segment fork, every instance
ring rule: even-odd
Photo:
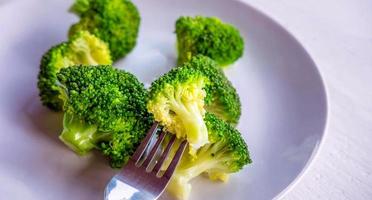
[[[149,148],[152,137],[159,131],[159,125],[156,121],[149,130],[146,136],[127,163],[119,173],[114,176],[106,186],[104,193],[104,200],[156,200],[164,190],[168,183],[187,145],[187,140],[182,141],[169,165],[163,174],[159,174],[162,166],[175,142],[176,136],[172,135],[167,145],[159,158],[155,158],[160,145],[168,133],[164,131],[161,131],[153,147]],[[154,159],[155,166],[151,169],[151,164]],[[146,149],[150,151],[148,155],[144,155]]]

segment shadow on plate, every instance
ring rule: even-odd
[[[12,46],[10,50],[14,51],[13,55],[21,55],[18,60],[19,64],[21,64],[17,66],[24,68],[33,70],[38,73],[40,61],[44,53],[53,46],[58,44],[63,41],[67,39],[67,35],[66,30],[64,31],[58,30],[61,28],[54,28],[47,24],[41,24],[33,28],[33,30],[22,35],[18,38],[16,43]],[[34,76],[33,79],[36,80],[36,76],[33,74],[29,74]]]
[[[32,125],[35,131],[29,131],[36,134],[40,134],[43,137],[47,138],[58,145],[62,145],[64,146],[62,142],[58,139],[58,137],[62,130],[63,113],[54,112],[42,105],[40,101],[38,96],[34,95],[29,98],[29,99],[23,109],[25,117]]]
[[[89,161],[87,161],[85,167],[82,168],[75,172],[75,184],[84,186],[84,188],[93,193],[92,198],[99,200],[103,199],[103,192],[106,185],[109,181],[119,170],[112,169],[109,164],[108,159],[98,151],[95,150],[90,153],[89,157]]]
[[[103,193],[105,186],[115,173],[115,170],[110,167],[108,159],[98,151],[94,150],[85,156],[78,156],[60,141],[58,137],[62,130],[63,113],[54,112],[43,106],[40,102],[38,96],[35,95],[31,96],[22,110],[24,110],[24,116],[26,121],[30,122],[34,130],[29,132],[38,135],[36,136],[46,138],[55,145],[57,145],[66,151],[59,155],[63,158],[67,159],[64,163],[66,171],[72,169],[70,176],[69,181],[77,187],[82,189],[77,193],[84,193],[79,195],[85,196],[92,200],[101,200],[103,197]],[[58,160],[58,165],[62,164]]]

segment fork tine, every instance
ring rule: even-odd
[[[177,136],[173,135],[172,136],[163,153],[162,153],[160,158],[157,163],[153,169],[153,172],[156,174],[160,171],[161,167],[169,153],[169,152],[175,141],[176,137]]]
[[[150,154],[149,154],[145,160],[142,165],[146,169],[152,160],[159,146],[162,142],[166,134],[165,130],[164,132],[163,130],[160,135],[157,140],[157,141],[151,150]]]
[[[158,122],[154,122],[150,129],[148,131],[146,136],[141,143],[131,158],[135,163],[137,163],[141,157],[149,143],[152,137],[157,131],[158,126]]]
[[[172,175],[177,166],[178,163],[181,158],[184,151],[186,147],[187,143],[187,142],[185,139],[180,145],[175,155],[172,160],[167,169],[163,175],[164,176],[167,178],[170,178]]]

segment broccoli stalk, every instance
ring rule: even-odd
[[[221,119],[235,126],[238,122],[241,114],[241,104],[239,96],[236,90],[215,61],[208,57],[201,55],[197,55],[193,57],[188,61],[184,63],[181,67],[192,68],[199,71],[211,81],[205,86],[204,90],[206,91],[205,104],[205,108],[207,112],[210,112],[216,115]]]
[[[188,199],[192,188],[190,181],[194,178],[205,172],[211,169],[216,168],[222,171],[228,171],[223,163],[231,160],[229,153],[225,153],[223,149],[227,145],[223,142],[217,142],[212,145],[208,144],[202,147],[197,153],[194,159],[183,159],[181,163],[172,177],[170,183],[167,188],[167,191],[174,195],[178,199],[184,200]],[[224,178],[226,178],[227,174],[222,172]],[[218,152],[215,154],[210,152]]]
[[[67,145],[78,154],[83,155],[95,148],[102,150],[103,153],[111,158],[111,165],[114,167],[120,167],[125,164],[145,135],[152,122],[152,118],[146,110],[147,92],[142,83],[133,75],[123,71],[116,69],[111,66],[72,66],[67,68],[63,68],[58,74],[58,79],[60,87],[64,92],[62,94],[65,103],[64,108],[64,115],[63,130],[59,138]]]
[[[147,107],[149,111],[154,115],[155,120],[159,121],[168,131],[175,134],[179,138],[187,138],[192,148],[190,148],[190,152],[194,151],[208,142],[208,134],[206,126],[203,120],[205,112],[204,105],[204,99],[206,95],[204,88],[208,81],[199,71],[189,68],[180,68],[175,68],[152,83],[149,94],[150,98]]]
[[[168,87],[163,94],[167,98],[169,109],[175,113],[177,121],[176,123],[182,124],[175,127],[182,130],[174,130],[178,137],[183,137],[183,132],[188,138],[189,142],[193,144],[196,149],[203,145],[204,141],[208,141],[207,134],[194,134],[197,133],[206,133],[207,130],[203,120],[204,113],[203,104],[204,106],[203,100],[205,96],[205,91],[202,89],[204,85],[204,79],[200,79],[196,80],[193,80],[192,83],[185,83],[180,86],[172,87]]]
[[[205,120],[209,133],[210,143],[205,145],[198,150],[195,156],[184,155],[175,172],[166,190],[179,199],[187,199],[191,190],[191,186],[189,182],[195,177],[203,173],[207,173],[212,181],[217,179],[226,181],[229,173],[233,173],[238,171],[251,162],[246,144],[238,131],[232,127],[232,126],[213,115],[214,114],[207,113],[204,120]]]
[[[91,124],[87,124],[85,121],[74,116],[74,114],[65,113],[63,120],[63,130],[59,137],[60,140],[64,142],[67,146],[80,155],[84,155],[88,153],[91,149],[96,148],[100,141],[108,141],[112,138],[110,133],[99,133],[97,125]]]

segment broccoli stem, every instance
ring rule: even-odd
[[[87,63],[91,65],[97,65],[99,64],[92,56],[89,52],[84,52],[82,55],[84,62],[85,63]]]
[[[93,125],[90,125],[68,113],[65,113],[64,117],[63,122],[64,129],[59,137],[61,141],[62,141],[73,150],[80,155],[84,155],[96,146],[96,142],[100,140],[106,134],[97,134],[97,126]]]
[[[221,168],[220,163],[221,163],[228,160],[228,158],[224,155],[223,155],[225,151],[222,149],[218,149],[222,146],[217,143],[213,144],[208,144],[204,146],[198,151],[197,156],[195,159],[190,162],[186,163],[185,165],[181,165],[179,168],[179,172],[182,174],[186,175],[187,174],[190,179],[191,179],[210,169],[214,168]]]
[[[203,118],[204,114],[199,107],[197,103],[193,102],[192,103],[188,102],[183,102],[179,99],[172,98],[170,102],[171,110],[177,114],[178,118],[186,129],[186,135],[189,142],[193,148],[189,150],[194,150],[198,149],[202,146],[209,142],[208,139],[208,131]],[[179,134],[177,137],[181,137]]]
[[[200,175],[202,173],[211,169],[218,169],[224,171],[225,167],[221,164],[231,159],[228,155],[225,154],[226,150],[225,145],[222,145],[222,142],[218,142],[213,144],[208,144],[204,146],[197,152],[197,156],[190,162],[184,162],[177,168],[176,172],[177,176],[178,174],[182,175],[183,178],[188,178],[186,179],[190,180],[195,177]]]
[[[77,59],[78,59],[80,63],[92,65],[97,65],[99,64],[91,54],[91,53],[88,47],[86,48],[88,49],[78,49],[78,51],[76,53]]]
[[[97,65],[99,64],[92,54],[92,51],[88,43],[82,39],[76,41],[75,42],[72,47],[73,50],[77,60],[74,62],[79,63],[93,65]]]
[[[191,186],[190,181],[194,178],[205,172],[209,171],[211,169],[215,169],[217,168],[222,169],[223,167],[221,163],[228,160],[228,156],[223,155],[226,152],[225,147],[222,143],[216,143],[214,144],[208,144],[200,148],[198,152],[197,151],[197,156],[188,160],[189,159],[182,160],[171,179],[170,183],[167,187],[167,191],[169,192],[178,199],[183,200],[188,199],[191,191]]]
[[[189,199],[189,197],[192,187],[188,180],[192,179],[188,177],[184,177],[182,174],[176,175],[177,174],[173,175],[167,187],[167,191],[177,199],[181,200],[185,200]]]

